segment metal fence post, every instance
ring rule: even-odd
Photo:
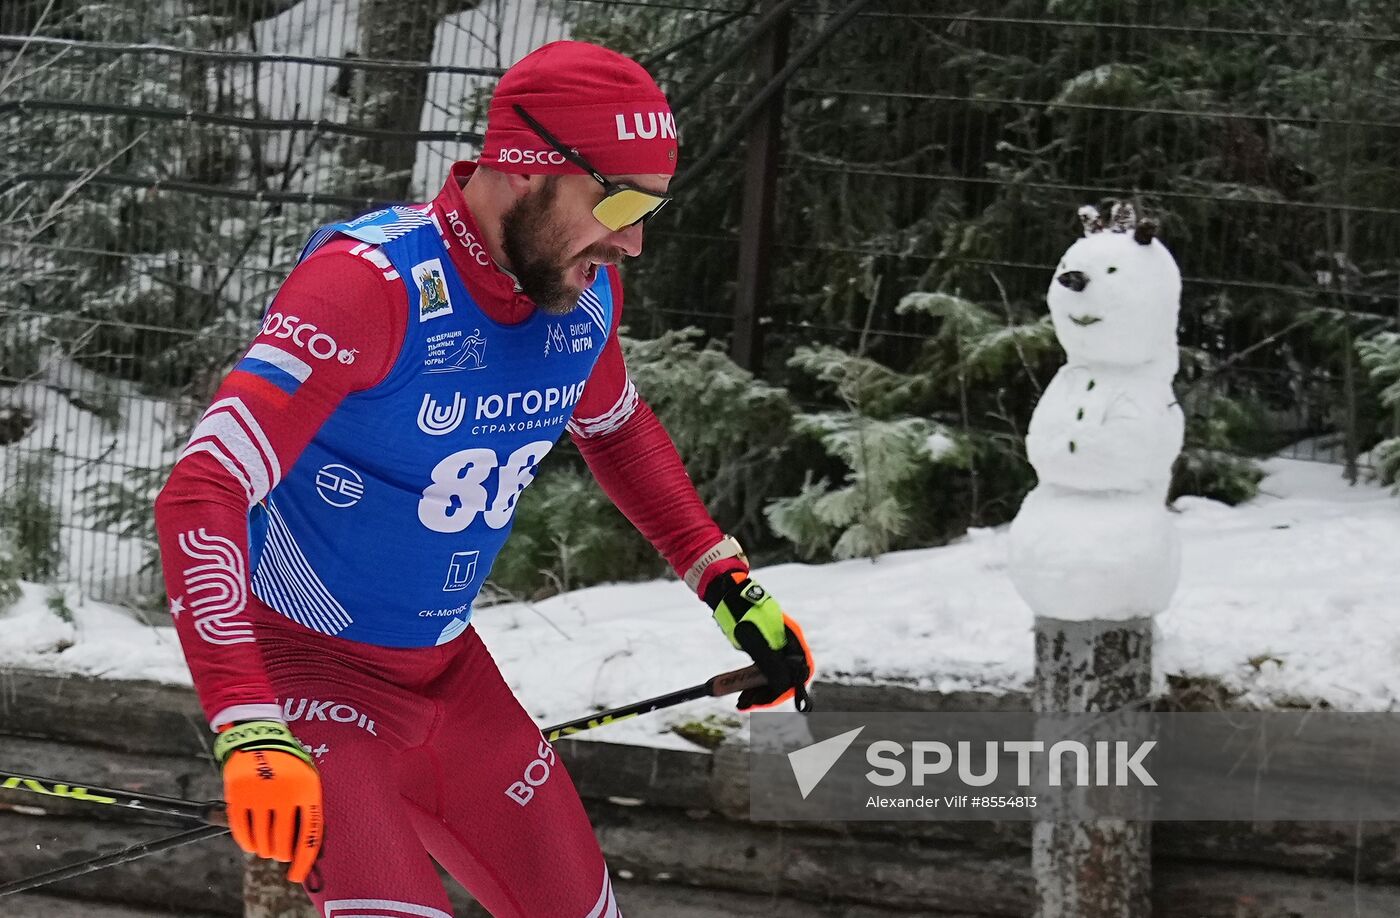
[[[746,147],[742,213],[731,356],[742,367],[756,373],[762,368],[762,344],[760,318],[771,293],[771,256],[784,94],[780,89],[773,97],[763,115],[755,119]],[[756,77],[760,86],[774,79],[786,64],[791,17],[785,12],[756,46]],[[762,0],[761,13],[765,15],[778,5],[779,0]]]

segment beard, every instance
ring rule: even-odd
[[[595,245],[571,256],[568,251],[566,228],[553,212],[557,189],[557,176],[547,176],[541,188],[517,200],[502,217],[502,246],[523,293],[548,315],[560,316],[573,312],[584,289],[570,281],[575,266],[582,260],[617,263],[624,253],[614,247]]]

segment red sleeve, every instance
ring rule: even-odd
[[[607,496],[665,558],[681,578],[702,554],[722,540],[723,534],[705,508],[668,433],[647,404],[640,399],[626,369],[617,334],[622,306],[622,290],[616,269],[610,268],[614,307],[613,326],[568,427],[574,441]],[[725,571],[746,568],[742,561],[732,558],[716,562],[706,569],[697,591],[701,597],[713,577]]]
[[[213,727],[233,720],[278,716],[276,698],[266,676],[245,609],[249,594],[248,513],[287,473],[316,432],[348,394],[374,386],[387,375],[402,345],[407,318],[407,299],[402,283],[385,276],[390,265],[376,249],[350,254],[352,243],[336,240],[295,268],[276,296],[256,340],[222,384],[180,455],[155,504],[156,527],[174,623],[204,711]]]

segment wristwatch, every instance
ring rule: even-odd
[[[712,564],[720,560],[736,557],[742,559],[747,565],[747,558],[739,542],[734,537],[726,535],[723,539],[700,556],[686,573],[683,579],[688,588],[693,592],[697,592],[701,580],[706,569]]]

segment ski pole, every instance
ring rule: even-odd
[[[568,736],[704,697],[720,697],[747,689],[766,685],[766,679],[756,665],[751,666],[717,675],[703,683],[663,695],[589,715],[542,730],[545,736],[551,742],[562,736]]]
[[[227,825],[227,817],[222,801],[195,801],[96,785],[74,785],[27,774],[0,770],[0,789],[27,791],[38,794],[180,817],[212,825]],[[551,741],[703,697],[719,697],[766,684],[759,667],[751,666],[715,676],[703,683],[669,693],[589,715],[543,729],[542,733]]]
[[[48,778],[0,770],[0,789],[18,790],[44,795],[180,817],[212,825],[227,826],[227,816],[222,801],[194,801],[103,786],[67,784]],[[550,741],[704,697],[719,697],[767,684],[757,665],[716,675],[703,683],[663,695],[600,712],[546,728],[541,731]]]
[[[210,824],[184,830],[177,834],[154,841],[137,844],[113,853],[11,882],[0,886],[0,896],[22,892],[55,882],[80,876],[111,866],[122,864],[145,856],[225,834],[229,831],[226,826]]]
[[[116,865],[227,833],[227,813],[223,801],[200,802],[127,790],[87,785],[73,785],[33,776],[0,770],[0,789],[21,790],[43,795],[134,810],[172,815],[204,824],[192,829],[186,829],[167,837],[130,846],[118,851],[1,885],[0,896],[21,892]]]
[[[73,785],[33,776],[0,770],[0,789],[20,790],[44,795],[176,816],[202,822],[201,826],[161,839],[132,846],[116,852],[0,886],[0,896],[16,893],[138,859],[142,857],[227,833],[227,815],[223,801],[202,802],[90,785]],[[723,673],[697,685],[545,728],[541,731],[550,741],[704,697],[720,697],[767,684],[756,664],[741,669]]]
[[[87,785],[72,785],[45,778],[0,770],[0,789],[20,790],[43,795],[181,817],[211,825],[227,826],[227,817],[222,801],[200,802],[127,790]]]

